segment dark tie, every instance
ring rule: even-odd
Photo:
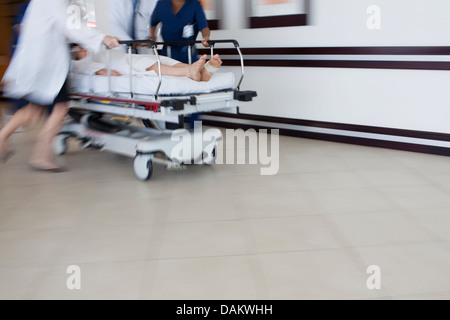
[[[133,5],[132,27],[132,32],[131,36],[134,40],[136,38],[135,31],[135,20],[136,12],[138,8],[139,0],[131,0]]]

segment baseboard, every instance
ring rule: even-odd
[[[258,130],[265,129],[278,129],[281,135],[327,141],[373,147],[414,152],[446,156],[450,156],[450,134],[388,128],[335,123],[313,121],[270,117],[252,115],[217,113],[202,114],[201,119],[205,125],[234,129],[241,129],[245,130],[252,129]]]

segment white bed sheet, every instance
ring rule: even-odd
[[[233,73],[229,72],[224,73],[219,72],[212,75],[211,80],[207,82],[197,82],[185,77],[179,77],[163,76],[162,84],[159,93],[161,95],[179,95],[203,93],[207,93],[235,88],[235,78]],[[92,76],[91,82],[91,76],[83,74],[69,74],[71,93],[89,93],[92,85],[95,93],[100,94],[105,94],[109,93],[109,84],[108,77],[102,76]],[[146,75],[133,75],[133,92],[136,94],[149,95],[153,95],[157,88],[159,81],[158,76]],[[129,76],[121,76],[119,77],[111,77],[111,88],[113,92],[129,92],[130,84]]]

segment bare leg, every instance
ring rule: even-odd
[[[62,126],[63,121],[69,110],[69,102],[65,102],[63,103],[59,103],[55,105],[52,112],[43,127],[40,134],[29,163],[31,167],[41,170],[57,170],[61,168],[57,165],[54,159],[52,144],[53,139],[59,132]]]
[[[222,64],[222,60],[221,60],[219,55],[217,54],[216,54],[209,60],[209,64],[213,67],[218,68],[220,68]],[[201,81],[208,81],[211,79],[212,75],[212,74],[205,69],[204,68],[201,72]]]
[[[177,76],[182,77],[186,76],[196,81],[201,81],[201,73],[204,68],[204,64],[206,63],[206,55],[203,55],[198,61],[191,65],[181,63],[171,66],[161,64],[161,71],[162,75],[167,76]],[[154,71],[158,74],[159,70],[158,69],[158,64],[156,63],[150,67],[145,70],[148,71]]]
[[[30,103],[26,106],[20,109],[15,113],[13,117],[3,128],[0,132],[0,157],[7,158],[7,155],[11,153],[12,149],[7,145],[7,140],[16,130],[18,128],[25,125],[35,124],[41,119],[43,114],[44,108],[41,106]]]

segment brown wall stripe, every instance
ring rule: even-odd
[[[262,17],[250,17],[250,28],[269,28],[280,27],[303,26],[307,26],[307,14],[297,14],[293,15],[272,16]]]
[[[243,55],[271,55],[275,56],[282,55],[450,55],[450,46],[431,46],[427,47],[411,46],[407,46],[403,47],[300,47],[256,48],[241,48]],[[237,55],[235,48],[219,48],[215,50],[222,55]],[[202,49],[200,52],[209,53],[209,49]]]
[[[421,139],[450,142],[450,134],[433,132],[417,131],[413,130],[399,129],[380,127],[349,124],[327,122],[308,120],[264,116],[238,113],[240,114],[235,114],[216,112],[212,112],[207,115],[220,117],[224,118],[224,121],[228,121],[225,119],[239,119],[253,121],[273,123],[319,128],[330,129],[345,131],[358,132],[393,136],[411,138]]]
[[[428,61],[353,61],[331,60],[245,60],[245,66],[250,67],[290,67],[313,68],[349,68],[372,69],[386,69],[409,70],[450,70],[450,62]],[[223,59],[224,63],[224,66],[240,66],[240,60],[231,60]]]
[[[416,70],[450,70],[450,61],[421,61],[420,56],[424,55],[439,56],[450,56],[450,47],[446,46],[420,47],[409,47],[306,47],[288,48],[284,47],[280,48],[242,48],[246,66],[251,67],[290,67],[313,68],[348,68],[381,69]],[[368,61],[364,60],[339,60],[313,59],[309,60],[303,59],[277,59],[277,57],[285,55],[387,55],[400,55],[417,56],[417,61],[382,61],[372,60]],[[232,48],[217,48],[214,53],[219,53],[222,57],[224,62],[224,66],[240,66],[240,61],[233,56],[237,56],[237,51]],[[258,59],[245,59],[245,55],[260,56]],[[210,49],[201,49],[200,54],[210,54]],[[231,54],[233,58],[227,59]],[[265,58],[271,55],[270,59]]]
[[[406,143],[380,140],[365,138],[343,136],[319,133],[284,129],[279,129],[280,134],[283,135],[310,139],[327,141],[366,146],[397,150],[446,156],[450,156],[450,148],[439,147]],[[205,120],[207,121],[203,121],[204,125],[234,129],[242,129],[244,130],[253,129],[257,130],[262,129],[269,129],[268,127],[264,127],[252,125],[235,124],[228,122]]]

